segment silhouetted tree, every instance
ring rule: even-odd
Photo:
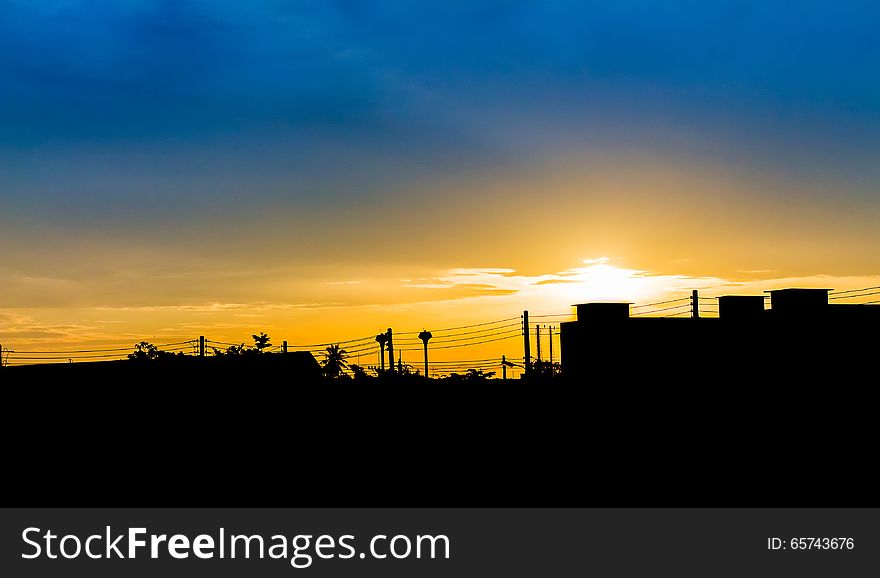
[[[465,381],[469,382],[476,381],[485,381],[494,376],[497,373],[493,371],[486,371],[475,369],[469,369],[463,374],[453,373],[445,378],[454,381]]]
[[[135,350],[126,357],[131,360],[144,361],[158,359],[160,352],[156,346],[146,341],[143,341],[135,344]]]
[[[348,365],[346,361],[347,355],[346,351],[337,344],[335,345],[327,346],[322,363],[325,375],[335,378],[342,374],[344,370]]]
[[[486,380],[492,378],[497,372],[491,371],[486,371],[474,369],[468,369],[467,373],[465,374],[465,378],[469,380]]]
[[[254,347],[256,351],[261,353],[265,348],[271,347],[270,338],[266,333],[260,332],[259,335],[253,333],[252,337],[255,343]]]
[[[225,351],[214,347],[211,348],[213,352],[214,356],[222,357],[223,356],[238,356],[242,355],[251,351],[257,351],[252,348],[247,347],[243,343],[239,345],[232,345],[227,347]]]
[[[370,377],[366,370],[360,365],[353,364],[348,367],[352,372],[355,380],[360,380],[369,379]]]
[[[226,354],[232,356],[242,355],[250,349],[243,344],[237,345],[232,345],[227,348]]]
[[[185,355],[182,351],[177,353],[173,353],[159,350],[158,347],[146,341],[143,341],[135,344],[135,351],[127,356],[129,360],[144,361],[152,361],[161,359],[165,359],[183,356]]]

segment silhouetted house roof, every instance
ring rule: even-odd
[[[590,303],[574,305],[576,308],[578,320],[599,323],[613,322],[628,319],[629,313],[630,303],[618,302],[601,302],[599,303]]]
[[[771,308],[776,316],[806,316],[826,313],[829,303],[828,294],[831,289],[813,289],[792,288],[766,291],[770,294]]]

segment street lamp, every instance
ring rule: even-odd
[[[426,330],[424,330],[418,334],[419,339],[423,340],[424,348],[424,368],[426,379],[428,376],[428,342],[432,337],[432,333]]]

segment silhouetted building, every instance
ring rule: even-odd
[[[821,316],[829,312],[829,303],[828,294],[831,289],[809,289],[789,288],[791,289],[769,290],[772,315],[779,317],[786,317],[792,319]]]
[[[829,299],[829,289],[797,289],[769,290],[769,308],[765,308],[765,296],[723,296],[718,298],[718,317],[668,317],[630,316],[628,303],[588,303],[575,305],[578,320],[561,324],[562,372],[569,378],[612,386],[620,380],[630,382],[635,379],[647,382],[662,376],[663,380],[657,387],[675,387],[676,377],[689,383],[704,382],[708,384],[733,380],[746,382],[770,378],[783,383],[819,379],[830,380],[864,374],[870,379],[876,379],[876,367],[868,364],[876,355],[880,330],[880,305],[833,304]]]
[[[753,322],[758,320],[764,315],[764,296],[744,296],[737,295],[733,296],[723,296],[718,298],[719,312],[719,317],[725,321],[744,322]]]
[[[630,303],[588,303],[576,305],[578,319],[586,320],[592,323],[603,323],[616,322],[629,317]]]
[[[4,369],[11,377],[39,382],[109,383],[126,385],[143,384],[159,387],[171,383],[199,384],[205,386],[235,385],[240,386],[261,382],[268,383],[282,383],[288,385],[319,383],[321,379],[321,366],[309,351],[292,351],[287,353],[203,357],[178,355],[172,355],[166,358],[148,361],[120,360],[71,363],[53,363],[17,366]]]

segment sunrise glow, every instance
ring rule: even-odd
[[[207,337],[222,343],[248,343],[255,332],[267,331],[275,343],[320,344],[375,335],[389,327],[404,333],[512,319],[526,310],[558,323],[582,301],[657,302],[689,295],[759,292],[786,284],[843,289],[876,285],[880,270],[876,87],[877,52],[850,40],[873,34],[874,10],[804,7],[802,26],[779,7],[755,4],[730,27],[715,6],[655,6],[634,19],[623,4],[517,3],[483,12],[469,4],[427,9],[384,3],[365,10],[319,4],[294,9],[275,3],[118,3],[100,10],[86,2],[5,3],[0,21],[1,74],[6,79],[0,102],[0,343],[9,350],[71,350],[129,346],[143,339],[165,344]],[[521,345],[514,338],[437,352],[438,360],[522,356]],[[416,343],[402,347],[406,358],[419,355]]]

